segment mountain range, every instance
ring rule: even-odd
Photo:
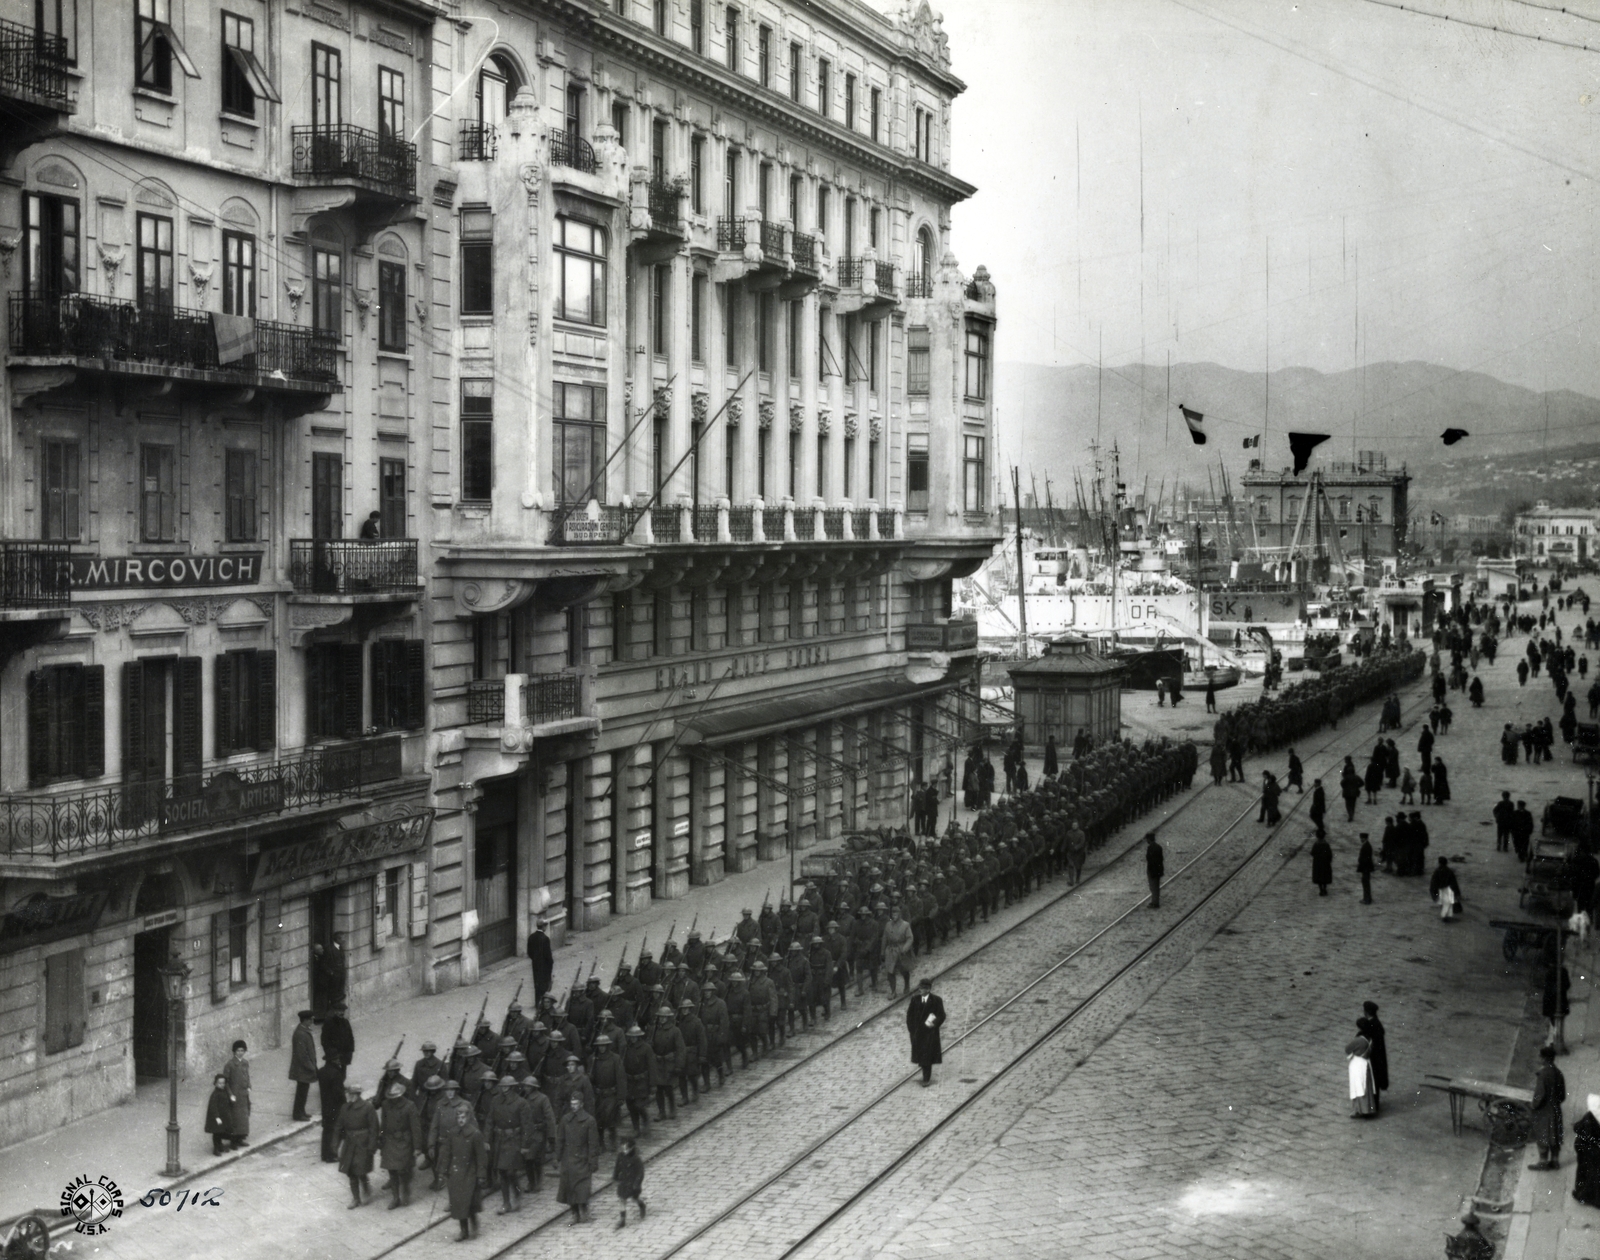
[[[1358,452],[1375,451],[1412,474],[1412,500],[1461,512],[1497,511],[1509,500],[1543,495],[1564,502],[1595,503],[1600,497],[1600,400],[1567,390],[1537,392],[1479,373],[1415,361],[1378,363],[1332,374],[1295,366],[1265,374],[1201,362],[1168,365],[1070,366],[1002,362],[996,375],[1001,484],[1009,486],[1009,465],[1019,465],[1025,495],[1033,478],[1042,501],[1047,473],[1056,502],[1072,502],[1072,477],[1091,468],[1090,444],[1118,445],[1124,482],[1135,492],[1185,484],[1195,493],[1207,493],[1209,477],[1220,486],[1219,462],[1235,482],[1257,456],[1268,470],[1289,466],[1288,430],[1331,434],[1311,462],[1351,461]],[[1206,445],[1194,445],[1178,404],[1201,413]],[[1469,436],[1446,448],[1440,436],[1446,428],[1465,429]],[[1260,449],[1245,449],[1243,441],[1261,434]]]

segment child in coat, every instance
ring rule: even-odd
[[[644,1220],[647,1214],[647,1208],[641,1196],[644,1176],[644,1164],[632,1137],[622,1139],[614,1168],[613,1176],[619,1198],[621,1210],[616,1228],[624,1228],[626,1224],[626,1205],[630,1199],[638,1204],[640,1221]]]
[[[224,1141],[228,1139],[232,1125],[232,1101],[225,1077],[219,1073],[214,1078],[214,1087],[207,1106],[204,1131],[212,1135],[214,1156],[224,1154]]]

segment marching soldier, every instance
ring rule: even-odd
[[[488,1114],[488,1129],[491,1177],[498,1180],[502,1196],[502,1207],[496,1211],[501,1215],[520,1210],[520,1189],[517,1175],[525,1166],[534,1138],[531,1128],[531,1115],[524,1100],[515,1093],[513,1078],[503,1075],[491,1097]]]
[[[704,994],[701,1020],[706,1032],[707,1051],[701,1062],[702,1076],[705,1090],[710,1091],[710,1070],[715,1067],[719,1089],[724,1085],[725,1071],[731,1071],[731,1050],[730,1015],[726,1001],[714,987],[708,987]]]
[[[807,958],[806,947],[798,938],[790,941],[787,962],[789,988],[788,1031],[793,1033],[797,1015],[803,1027],[809,1029],[815,1020],[808,998],[810,987],[810,966]]]
[[[603,1141],[609,1133],[611,1148],[616,1149],[622,1100],[626,1091],[626,1077],[621,1056],[614,1051],[612,1037],[602,1031],[595,1037],[595,1052],[591,1068],[591,1082],[594,1088],[595,1118]]]
[[[685,1071],[686,1047],[683,1037],[669,1009],[663,1008],[658,1012],[656,1024],[649,1041],[654,1058],[654,1088],[658,1122],[677,1117],[673,1091],[674,1082]]]
[[[479,1016],[471,1043],[479,1049],[485,1063],[492,1063],[498,1051],[499,1039],[493,1030],[492,1025],[486,1017]]]
[[[523,1110],[523,1126],[533,1135],[524,1160],[524,1169],[530,1194],[539,1191],[544,1159],[555,1148],[556,1116],[547,1098],[531,1077],[524,1080],[518,1088]]]
[[[423,1157],[422,1168],[432,1170],[436,1163],[436,1143],[435,1120],[443,1095],[445,1082],[443,1077],[436,1073],[421,1084],[419,1119],[420,1132],[423,1136]],[[435,1184],[432,1189],[440,1188]]]
[[[569,1109],[570,1098],[575,1094],[581,1098],[585,1111],[593,1116],[596,1102],[594,1087],[588,1076],[584,1073],[580,1059],[576,1054],[568,1053],[565,1062],[565,1072],[553,1084],[550,1094],[551,1106],[556,1116],[564,1115]]]
[[[407,1082],[403,1072],[401,1061],[397,1058],[391,1058],[386,1063],[375,1094],[375,1106],[381,1106],[382,1102],[388,1098],[390,1085],[398,1083],[405,1087]]]
[[[759,1056],[769,1052],[774,1046],[771,1034],[771,1024],[777,997],[776,990],[767,975],[767,964],[758,958],[752,965],[752,977],[748,990],[747,1022],[748,1036]]]
[[[821,1008],[823,1020],[831,1020],[831,979],[833,971],[833,962],[824,940],[820,935],[813,935],[810,939],[810,954],[808,958],[808,980],[806,990],[806,1017],[809,1026],[815,1026],[817,1009]]]
[[[398,1078],[389,1087],[381,1110],[380,1166],[390,1174],[389,1188],[392,1192],[390,1210],[410,1204],[412,1177],[417,1164],[417,1154],[423,1150],[423,1130],[417,1107],[407,1096],[406,1083]]]
[[[750,1004],[748,989],[742,972],[735,970],[729,975],[729,990],[726,997],[726,1007],[729,1019],[730,1047],[739,1051],[741,1069],[749,1066],[751,1047],[749,1036]]]
[[[655,1085],[656,1071],[653,1051],[644,1041],[643,1029],[636,1024],[628,1027],[626,1048],[622,1056],[626,1085],[625,1101],[635,1137],[648,1132],[649,1117],[648,1108]]]
[[[684,1040],[685,1052],[684,1066],[678,1074],[678,1083],[682,1104],[688,1105],[693,1094],[693,1102],[699,1099],[701,1074],[709,1069],[705,1066],[709,1048],[708,1034],[692,1000],[685,998],[679,1005],[679,1030]]]
[[[428,1080],[435,1076],[443,1077],[446,1071],[444,1063],[436,1056],[436,1043],[427,1039],[421,1045],[422,1056],[416,1062],[411,1075],[409,1095],[420,1107],[424,1101],[423,1093]]]

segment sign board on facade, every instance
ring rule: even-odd
[[[192,556],[71,557],[71,587],[76,590],[200,588],[205,587],[255,586],[262,580],[262,552]]]
[[[825,665],[830,661],[829,645],[817,644],[743,653],[722,659],[704,659],[656,669],[655,690],[660,691],[678,687],[689,687],[721,680],[751,677],[773,672]]]
[[[56,897],[38,894],[8,910],[0,921],[0,954],[6,953],[91,931],[97,926],[108,897],[104,891]]]
[[[432,808],[417,807],[403,815],[348,829],[335,828],[315,837],[264,851],[257,856],[250,886],[252,892],[289,883],[309,875],[414,851],[426,844],[435,812]]]
[[[676,837],[688,834],[690,829],[690,821],[686,818],[680,820],[675,824],[673,833]]]
[[[217,825],[239,819],[282,811],[284,804],[283,780],[277,776],[247,782],[231,771],[218,771],[202,790],[194,794],[161,799],[160,831],[185,830]]]
[[[182,919],[182,910],[175,907],[146,916],[141,921],[141,931],[149,931],[176,924]]]

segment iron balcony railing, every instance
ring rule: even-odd
[[[906,279],[906,298],[932,298],[933,282],[930,276],[919,274],[911,274]]]
[[[549,155],[552,166],[562,166],[582,172],[591,173],[597,170],[597,163],[593,149],[589,142],[572,132],[561,130],[550,133]]]
[[[495,158],[497,146],[497,130],[493,124],[469,120],[464,120],[461,124],[459,138],[459,155],[461,161],[487,161]]]
[[[297,126],[292,129],[293,173],[298,178],[361,182],[398,199],[409,200],[416,198],[417,149],[414,143],[383,136],[368,129],[348,124],[325,126]]]
[[[746,245],[747,236],[745,219],[739,218],[719,217],[717,223],[717,242],[719,251],[726,252],[743,251]]]
[[[844,536],[844,519],[848,509],[833,508],[824,510],[824,528],[825,538],[829,540],[842,540]]]
[[[66,37],[47,34],[13,21],[0,19],[0,96],[44,101],[65,108],[68,103],[68,58]]]
[[[529,676],[523,688],[524,711],[531,726],[583,717],[581,678],[575,674],[538,674]],[[469,681],[467,689],[467,721],[469,725],[496,725],[505,722],[505,679]]]
[[[796,507],[793,512],[793,522],[795,538],[799,540],[814,540],[816,536],[815,531],[815,514],[812,509]]]
[[[13,355],[60,356],[143,363],[316,382],[338,393],[340,342],[333,335],[302,327],[265,320],[253,320],[255,350],[229,363],[220,363],[213,312],[163,305],[141,305],[128,300],[77,293],[41,295],[13,293],[10,299],[10,350]]]
[[[70,604],[71,544],[63,542],[19,541],[0,541],[0,609],[64,608]]]
[[[792,245],[793,267],[795,271],[809,275],[815,275],[819,272],[816,237],[795,231],[792,235]]]
[[[469,680],[466,695],[466,720],[469,725],[489,725],[503,723],[505,711],[505,684],[503,679]]]
[[[840,260],[838,271],[838,281],[841,287],[860,287],[865,270],[865,260],[859,257],[846,257]]]
[[[291,539],[290,544],[290,576],[295,592],[302,594],[352,595],[357,594],[415,594],[418,586],[418,545],[416,539]]]
[[[696,505],[692,511],[694,540],[698,542],[714,542],[718,540],[718,509],[714,506]]]
[[[754,541],[754,507],[747,506],[731,506],[729,510],[729,530],[732,541],[745,542]]]
[[[855,539],[866,539],[870,537],[872,509],[864,508],[853,509],[853,528]]]
[[[764,255],[769,262],[781,259],[784,252],[786,230],[781,224],[764,221],[760,223],[760,244]]]
[[[662,506],[652,506],[650,510],[652,536],[658,542],[680,542],[680,513],[676,507]]]
[[[892,296],[896,294],[895,268],[893,263],[877,262],[875,273],[875,281],[877,288],[881,294]]]
[[[677,233],[680,229],[682,192],[673,182],[653,178],[647,186],[648,209],[653,230],[666,233]]]
[[[11,857],[63,858],[127,847],[145,839],[213,828],[225,822],[362,799],[375,785],[397,779],[403,774],[402,735],[389,734],[307,750],[294,755],[234,763],[174,779],[125,779],[122,783],[86,791],[62,793],[29,793],[0,796],[0,852]]]

